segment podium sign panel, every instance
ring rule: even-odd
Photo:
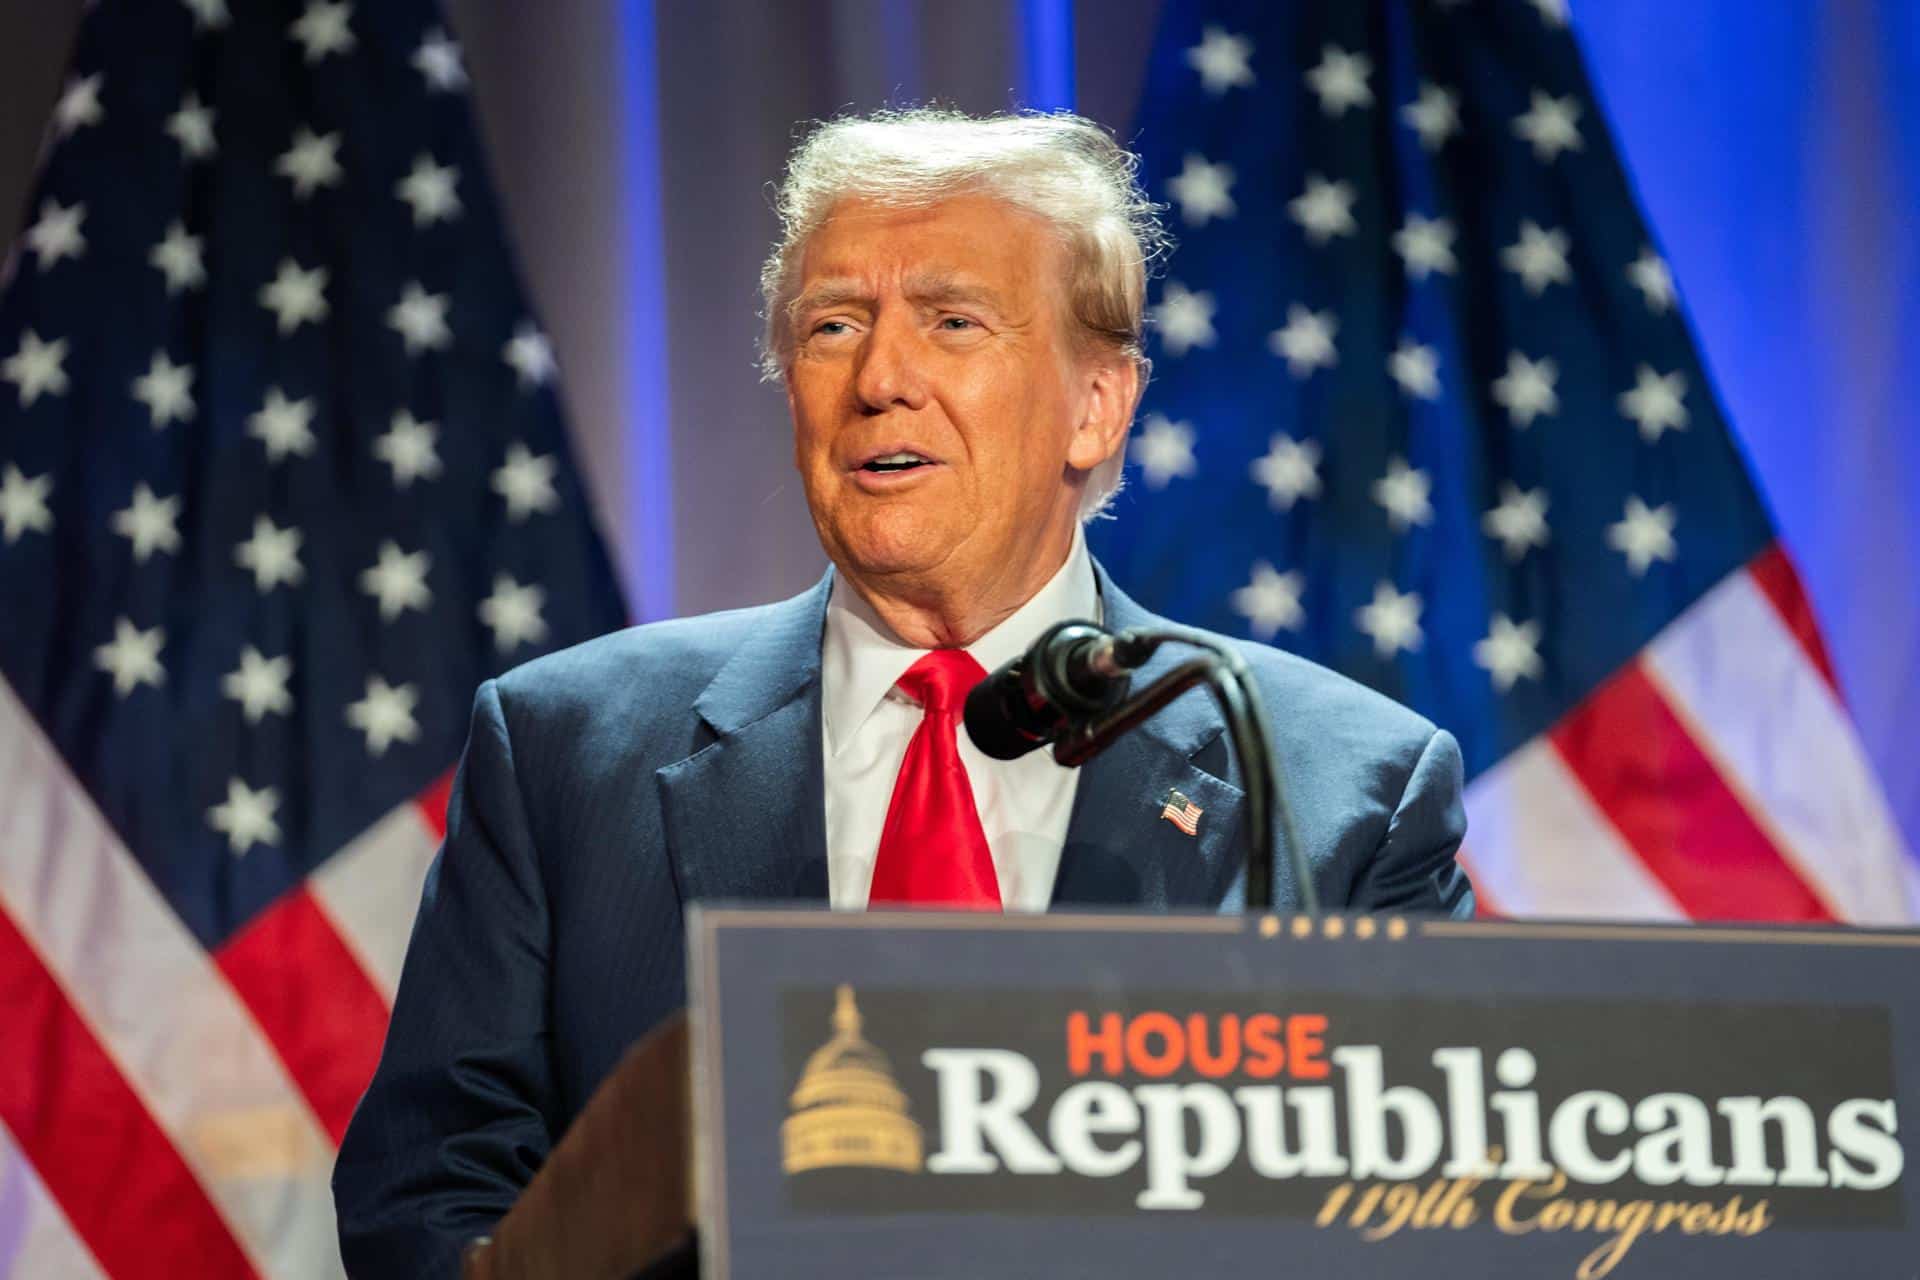
[[[690,929],[702,1271],[709,1277],[1152,1277],[1235,1274],[1526,1277],[1913,1275],[1920,1255],[1915,1081],[1920,1069],[1920,932],[1502,924],[1342,917],[850,915],[807,910],[705,908]]]

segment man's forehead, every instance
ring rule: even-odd
[[[989,291],[1004,288],[1053,266],[1053,240],[1041,219],[996,198],[968,194],[924,206],[901,208],[852,197],[838,203],[808,240],[801,259],[801,291],[808,294],[824,286],[910,286],[917,292]]]

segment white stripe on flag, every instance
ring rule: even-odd
[[[61,982],[73,1004],[200,1182],[257,1268],[276,1278],[341,1275],[330,1190],[332,1144],[242,1002],[141,869],[8,685],[0,681],[0,892],[0,898]]]
[[[1596,807],[1543,734],[1473,780],[1465,796],[1469,817],[1467,848],[1474,876],[1498,911],[1515,916],[1549,916],[1597,919],[1685,919],[1685,914]]]
[[[312,892],[333,925],[391,1007],[427,870],[439,844],[416,802],[409,801],[397,807],[332,858],[310,877]]]
[[[4,1124],[0,1124],[0,1276],[27,1280],[105,1280],[104,1272],[46,1189]]]
[[[1920,870],[1908,855],[1846,710],[1747,572],[1732,574],[1675,620],[1649,645],[1644,663],[1691,734],[1781,854],[1852,924],[1895,924],[1913,920],[1920,911]]]

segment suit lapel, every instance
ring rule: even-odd
[[[809,592],[767,610],[762,628],[736,651],[697,699],[694,708],[715,739],[688,758],[657,770],[669,851],[683,902],[706,899],[826,900],[828,887],[825,843],[819,673],[822,633],[831,574]]]
[[[1223,722],[1209,692],[1198,688],[1186,694],[1082,768],[1053,898],[1054,905],[1134,905],[1161,908],[1234,908],[1242,894],[1241,789],[1229,781]],[[1168,624],[1124,596],[1095,565],[1108,628]],[[1176,790],[1201,809],[1198,834],[1190,837],[1161,815],[1170,793]],[[1135,687],[1144,687],[1191,654],[1166,648],[1135,675]]]
[[[657,770],[669,854],[683,901],[761,898],[824,902],[828,894],[819,672],[830,573],[809,592],[767,610],[761,629],[726,662],[694,704],[714,740],[687,758]],[[1208,692],[1196,688],[1083,767],[1052,898],[1053,904],[1236,910],[1242,894],[1241,789],[1230,780],[1223,722]],[[1168,624],[1124,596],[1095,563],[1107,627]],[[1174,790],[1202,809],[1198,835],[1190,837],[1159,815]],[[1187,655],[1166,649],[1136,675],[1137,686],[1148,684]]]

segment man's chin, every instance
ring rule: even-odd
[[[936,576],[948,557],[920,549],[868,548],[849,549],[836,559],[840,570],[857,579],[882,582],[913,581]]]
[[[934,580],[950,569],[958,539],[945,531],[895,525],[887,528],[861,530],[856,535],[836,538],[833,558],[843,573],[857,580],[877,584],[901,584]]]

